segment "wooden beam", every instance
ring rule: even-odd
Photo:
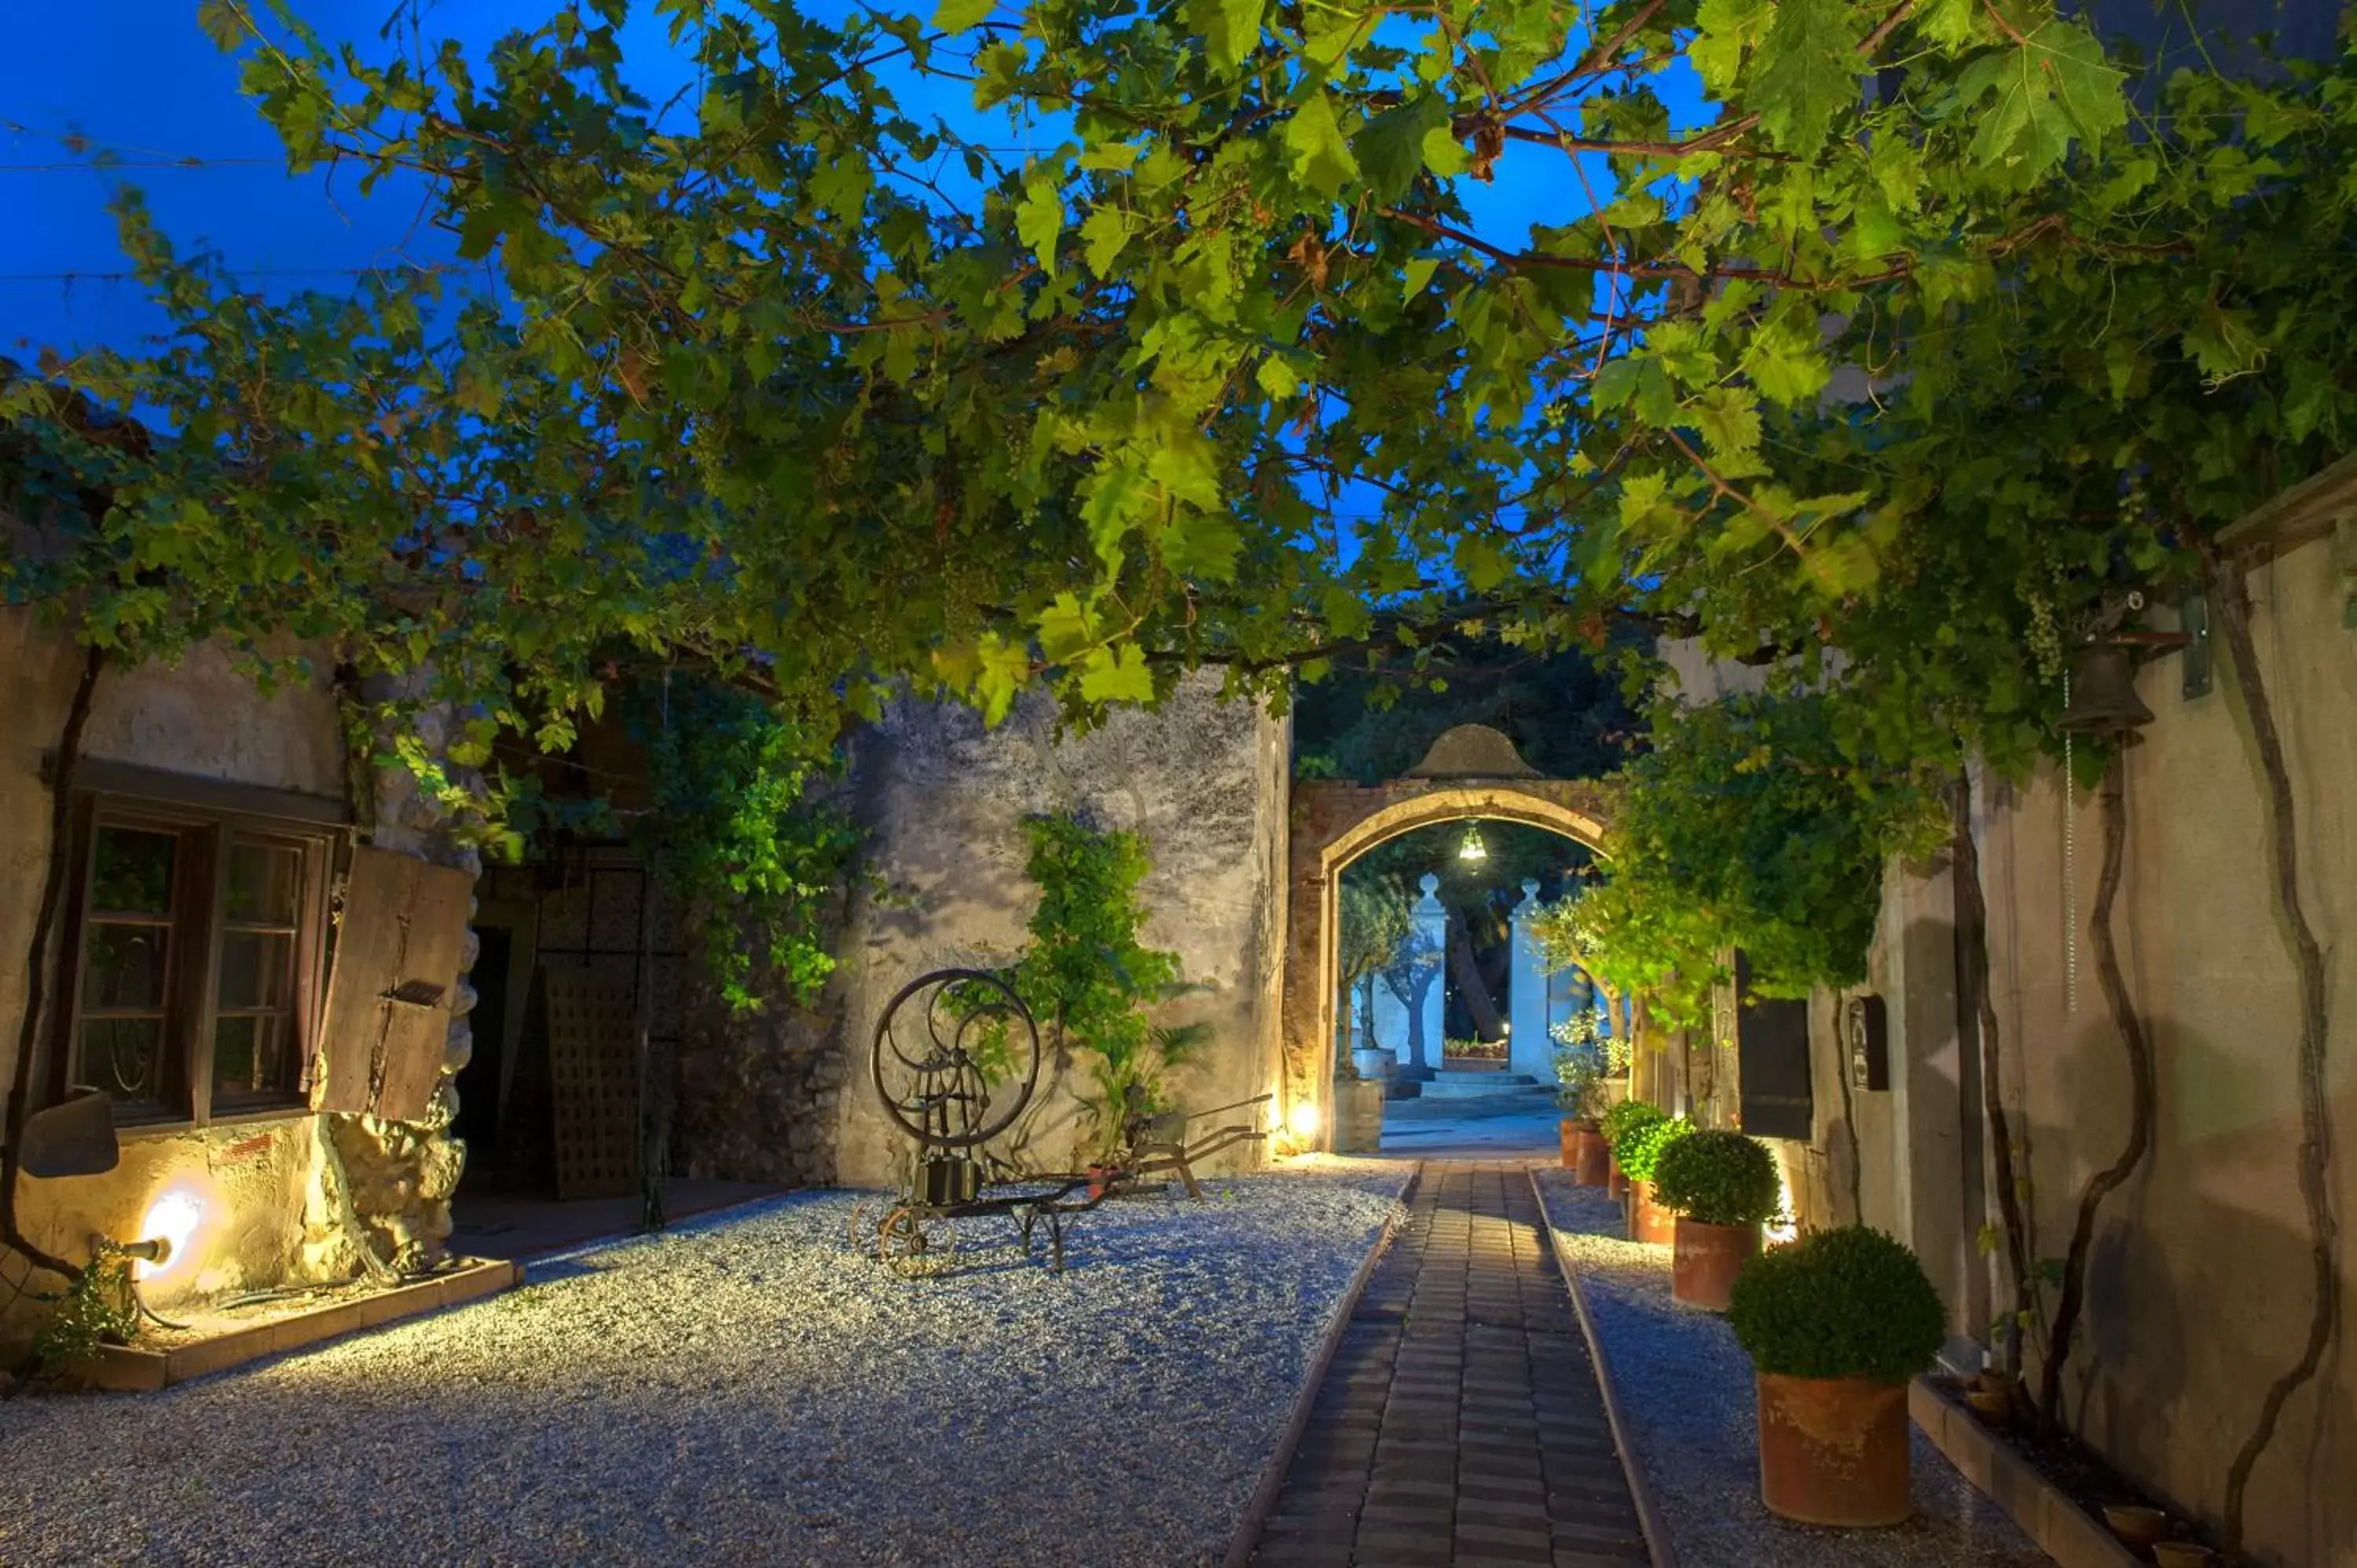
[[[350,825],[353,815],[344,800],[93,757],[83,757],[77,761],[74,779],[76,789],[231,814],[339,826]],[[54,779],[55,753],[44,753],[42,767],[44,780]]]
[[[2357,513],[2357,454],[2331,464],[2307,479],[2286,489],[2226,527],[2219,536],[2219,546],[2230,553],[2250,549],[2261,549],[2273,557],[2330,535],[2339,519]]]

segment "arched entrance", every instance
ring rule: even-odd
[[[1507,736],[1484,726],[1464,725],[1441,735],[1417,767],[1400,779],[1370,787],[1340,780],[1296,780],[1292,787],[1288,858],[1288,918],[1283,999],[1281,1099],[1287,1117],[1297,1105],[1315,1105],[1318,1114],[1318,1147],[1331,1147],[1336,999],[1340,987],[1340,889],[1342,869],[1374,846],[1419,828],[1473,818],[1524,823],[1558,832],[1602,854],[1609,854],[1607,792],[1597,781],[1545,779],[1523,761]]]

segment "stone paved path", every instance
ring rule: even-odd
[[[1405,1226],[1371,1279],[1318,1393],[1313,1413],[1252,1561],[1262,1568],[1623,1568],[1649,1561],[1584,1339],[1520,1164],[1435,1162],[1425,1165]]]

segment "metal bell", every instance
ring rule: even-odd
[[[2093,643],[2074,654],[2070,673],[2069,700],[2059,725],[2065,733],[2095,736],[2120,735],[2153,722],[2154,715],[2133,689],[2133,664],[2127,648],[2113,643]]]

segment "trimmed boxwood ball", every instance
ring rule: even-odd
[[[1610,1107],[1600,1120],[1601,1131],[1611,1147],[1616,1159],[1620,1159],[1624,1144],[1636,1133],[1644,1127],[1668,1121],[1667,1113],[1655,1103],[1638,1100],[1628,1100]],[[1622,1160],[1624,1173],[1627,1163]]]
[[[1939,1295],[1910,1250],[1889,1236],[1868,1227],[1856,1226],[1809,1233],[1794,1243],[1770,1250],[1746,1268],[1732,1288],[1727,1321],[1760,1373],[1811,1379],[1865,1378],[1885,1383],[1900,1383],[1930,1368],[1946,1337],[1945,1316]]]
[[[1656,1203],[1694,1220],[1711,1225],[1744,1226],[1770,1220],[1781,1211],[1781,1186],[1774,1157],[1764,1144],[1734,1130],[1705,1130],[1672,1141],[1659,1152],[1655,1164],[1653,1197]]]
[[[1673,1144],[1692,1134],[1696,1130],[1685,1116],[1646,1123],[1631,1134],[1625,1148],[1615,1150],[1624,1173],[1631,1180],[1649,1183],[1656,1181],[1657,1164],[1663,1151]]]

